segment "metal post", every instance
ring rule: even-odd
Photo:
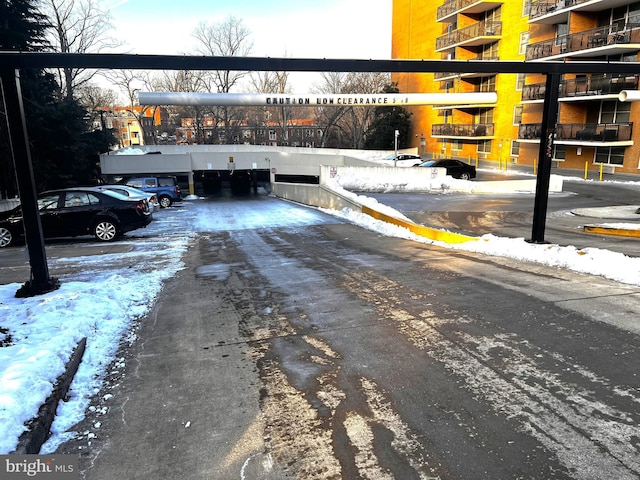
[[[31,278],[15,295],[22,297],[31,296],[47,292],[58,288],[59,282],[49,276],[49,272],[44,244],[43,235],[37,203],[37,198],[25,118],[21,92],[19,71],[5,68],[1,68],[0,73],[2,91],[6,112],[10,144],[15,168],[25,232],[26,245],[28,250],[31,269]]]
[[[546,77],[546,93],[544,101],[539,154],[538,163],[538,168],[532,228],[532,238],[528,241],[532,243],[545,243],[544,237],[547,211],[549,189],[553,151],[553,143],[555,136],[555,127],[558,115],[558,99],[561,73],[548,73]]]
[[[398,142],[399,130],[395,130],[394,135],[394,148],[395,152],[394,161],[394,167],[396,167],[398,154]]]

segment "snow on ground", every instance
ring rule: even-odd
[[[40,453],[52,453],[58,445],[76,434],[67,431],[82,419],[93,395],[99,392],[107,367],[118,369],[125,365],[114,357],[121,342],[134,342],[135,336],[134,321],[148,313],[161,289],[162,283],[184,267],[181,259],[191,238],[182,234],[158,239],[156,244],[146,238],[143,250],[133,248],[130,253],[95,256],[81,256],[52,260],[65,265],[82,267],[82,272],[63,279],[60,289],[38,297],[18,299],[13,296],[21,284],[0,285],[0,326],[9,331],[0,331],[0,342],[10,345],[0,349],[0,454],[9,453],[16,448],[19,436],[25,431],[24,423],[36,416],[39,407],[49,395],[78,341],[85,336],[88,340],[86,352],[71,388],[69,401],[60,404],[51,437]],[[596,248],[577,249],[571,246],[529,244],[525,240],[483,235],[479,240],[453,246],[440,244],[445,247],[513,258],[606,277],[627,284],[640,286],[640,259]],[[387,224],[350,210],[328,212],[382,234],[429,243],[437,243],[417,236],[402,228]],[[200,219],[189,212],[193,204],[185,202],[184,209],[174,209],[183,216],[167,217],[166,222],[193,222],[193,228],[182,231],[201,230],[211,226],[196,224]],[[255,220],[280,218],[284,227],[287,223],[315,221],[300,211],[283,215],[281,210],[272,215],[260,214]],[[361,203],[398,218],[402,215],[370,198],[343,190],[344,194]],[[408,170],[406,179],[399,182],[398,191],[425,191],[425,185],[416,185]],[[445,186],[461,180],[445,179]],[[384,185],[387,192],[394,186]],[[371,179],[366,179],[372,189]]]

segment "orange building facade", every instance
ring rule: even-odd
[[[630,4],[621,0],[515,0],[451,0],[431,2],[427,0],[393,0],[392,58],[430,59],[536,61],[554,60],[637,61],[640,48],[640,2]],[[497,104],[488,106],[466,105],[453,108],[437,107],[413,107],[413,140],[421,153],[461,158],[470,162],[481,160],[503,165],[510,163],[534,165],[538,158],[545,80],[543,75],[452,73],[394,74],[392,78],[397,82],[401,92],[474,92],[495,91],[498,95]],[[553,152],[554,166],[561,168],[597,170],[601,168],[606,172],[640,173],[640,125],[634,132],[632,120],[640,115],[640,104],[617,100],[621,90],[638,90],[638,76],[610,74],[565,75],[561,82],[559,97],[559,113]]]

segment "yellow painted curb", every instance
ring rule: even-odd
[[[362,212],[379,220],[409,229],[414,234],[428,238],[432,240],[444,242],[450,244],[455,244],[478,240],[478,238],[444,230],[428,227],[392,217],[372,209],[370,207],[362,206]]]
[[[636,237],[640,238],[640,227],[637,229],[625,229],[609,227],[597,226],[583,226],[584,232],[589,233],[601,234],[610,235],[632,237]]]

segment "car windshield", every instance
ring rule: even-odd
[[[436,161],[432,160],[428,161],[427,161],[421,164],[421,166],[426,167],[430,167],[435,165],[436,163]]]

